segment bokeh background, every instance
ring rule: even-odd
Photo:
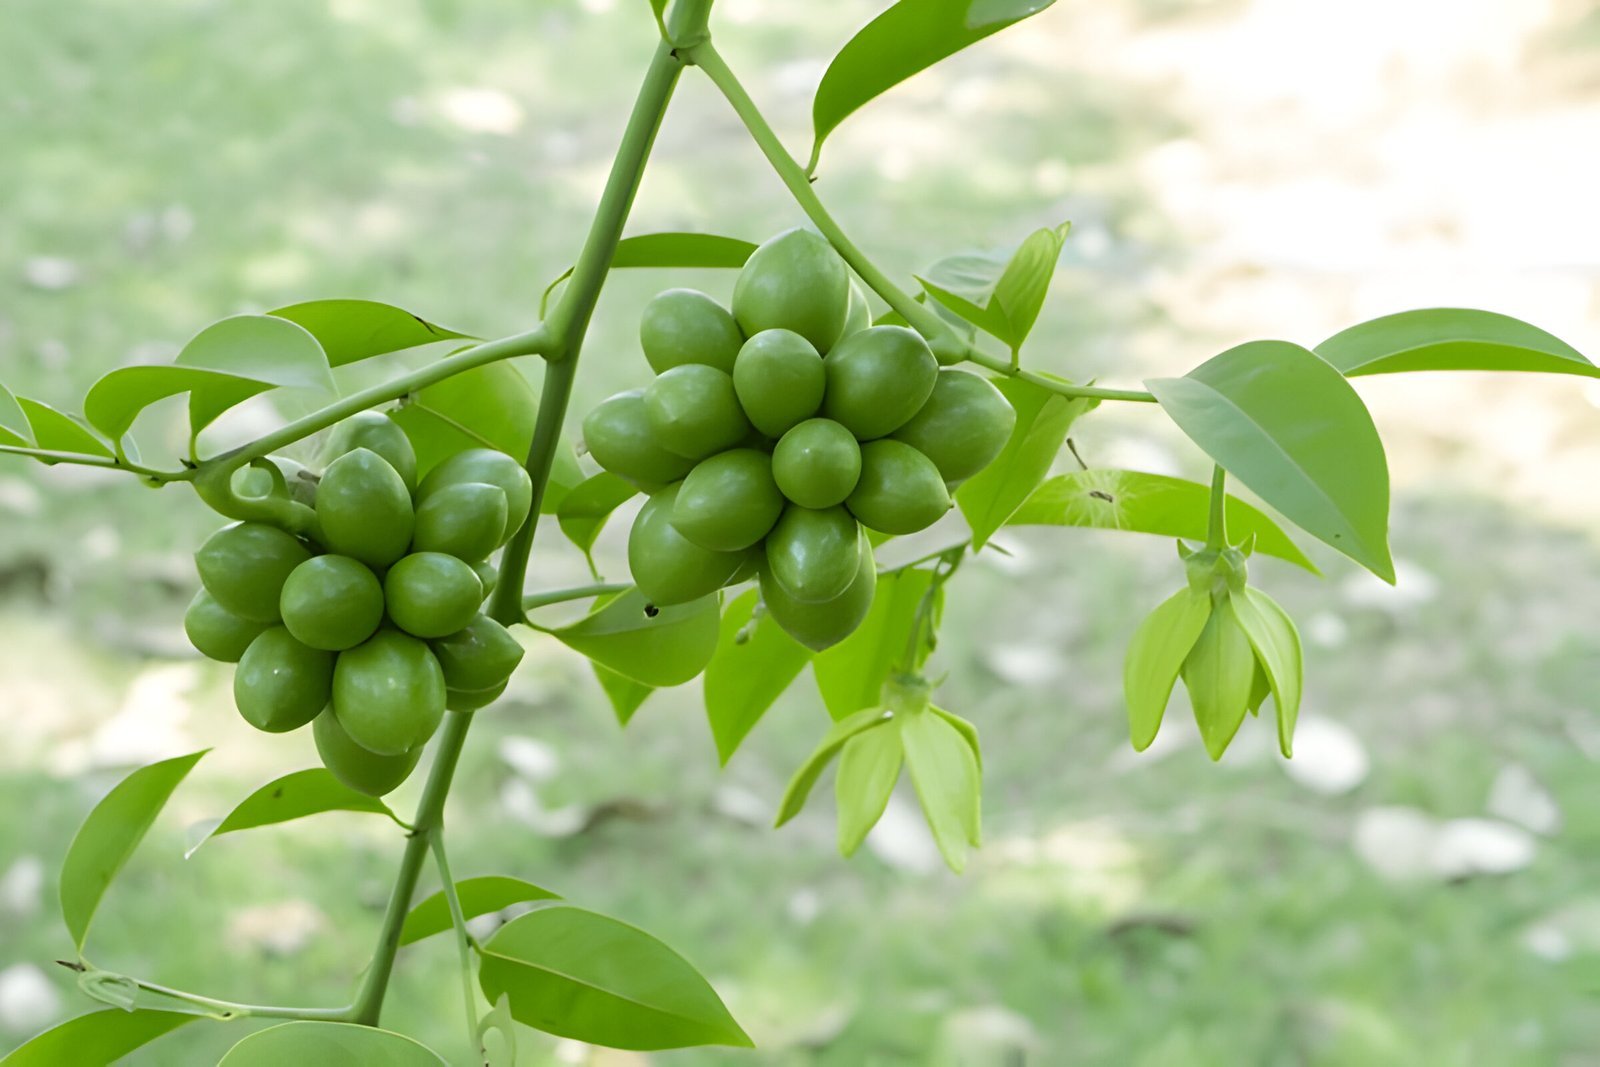
[[[759,1053],[616,1054],[524,1033],[521,1061],[538,1065],[1599,1064],[1600,1036],[1600,386],[1573,378],[1422,375],[1360,382],[1390,447],[1399,587],[1387,588],[1323,551],[1324,581],[1266,560],[1252,574],[1300,619],[1310,662],[1296,760],[1285,764],[1253,720],[1218,767],[1206,760],[1179,696],[1157,748],[1138,758],[1127,748],[1119,692],[1120,652],[1136,620],[1181,578],[1168,542],[1070,529],[1013,532],[953,587],[942,647],[943,703],[977,722],[985,740],[987,843],[964,878],[945,872],[905,794],[854,862],[834,855],[829,791],[783,832],[768,829],[782,785],[827,722],[804,677],[720,773],[694,685],[656,695],[622,732],[578,658],[537,641],[506,703],[479,718],[448,813],[456,873],[515,873],[655,932],[705,970],[761,1045]],[[832,137],[817,187],[856,239],[902,278],[948,252],[1011,243],[1039,225],[1076,222],[1028,358],[1037,367],[1115,385],[1186,369],[1234,342],[1270,335],[1312,344],[1350,322],[1416,305],[1473,304],[1526,317],[1600,357],[1600,15],[1588,0],[1067,0],[871,104]],[[94,378],[117,364],[164,360],[214,318],[326,295],[378,298],[490,337],[528,325],[540,290],[576,253],[652,38],[652,19],[635,0],[286,0],[245,6],[207,0],[7,0],[0,48],[0,377],[15,390],[72,408]],[[153,492],[88,469],[46,469],[9,461],[0,477],[0,1050],[88,1005],[52,961],[68,944],[54,901],[55,869],[92,801],[134,764],[215,745],[106,901],[92,945],[101,965],[237,999],[342,1001],[365,957],[400,846],[384,821],[338,814],[216,842],[185,862],[185,829],[312,758],[309,737],[257,735],[229,708],[227,671],[188,652],[178,622],[195,582],[188,553],[217,521],[181,488]],[[706,229],[758,239],[801,220],[720,99],[691,73],[665,125],[631,230]],[[718,0],[721,46],[797,153],[808,145],[809,97],[830,55],[879,4]],[[641,302],[670,283],[728,294],[729,275],[620,272],[608,286],[584,360],[577,410],[646,376],[634,332]],[[465,1063],[452,945],[439,938],[404,955],[387,1019]],[[1204,476],[1207,467],[1153,410],[1105,408],[1074,433],[1089,463]],[[197,1026],[132,1058],[144,1064],[211,1063],[239,1029]],[[581,557],[547,534],[532,569],[539,587],[583,580]],[[247,437],[296,406],[241,408],[222,436]],[[146,457],[176,454],[175,419],[141,424]],[[619,575],[619,521],[601,557]]]

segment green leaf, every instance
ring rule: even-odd
[[[717,648],[705,671],[704,688],[705,707],[721,764],[725,766],[744,738],[811,659],[812,653],[793,639],[764,611],[752,627],[751,620],[760,598],[759,590],[750,589],[730,602],[722,615]],[[741,643],[737,637],[746,632],[746,639]]]
[[[1230,596],[1216,601],[1202,630],[1184,662],[1181,672],[1204,744],[1212,760],[1219,760],[1235,735],[1248,711],[1256,668],[1255,653],[1233,610]]]
[[[512,1014],[518,1021],[551,1034],[593,1044],[633,1050],[653,1050],[717,1044],[752,1048],[752,1043],[705,979],[684,959],[660,941],[626,923],[564,904],[553,904],[522,915],[497,931],[481,950],[480,984],[491,1002],[508,995]]]
[[[269,1027],[248,1036],[233,1046],[218,1063],[218,1067],[283,1067],[287,1065],[337,1065],[341,1067],[441,1067],[447,1060],[413,1039],[394,1032],[352,1023],[312,1021],[293,1021]]]
[[[1144,619],[1134,633],[1124,662],[1123,679],[1131,742],[1136,751],[1145,751],[1157,735],[1172,691],[1185,661],[1198,640],[1211,614],[1211,594],[1186,587],[1162,603]]]
[[[222,834],[286,822],[328,811],[348,811],[381,814],[399,822],[393,811],[381,799],[358,792],[343,784],[326,768],[318,767],[291,773],[262,786],[238,805],[222,820],[211,825],[187,853],[190,857],[207,841]]]
[[[559,526],[565,536],[583,552],[593,571],[593,546],[610,515],[622,504],[639,492],[634,486],[613,474],[603,471],[582,481],[563,494],[555,510]]]
[[[779,828],[800,812],[822,772],[850,739],[863,731],[887,722],[893,716],[883,707],[873,707],[854,713],[834,722],[818,746],[796,772],[786,787],[774,825]]]
[[[1009,332],[1009,323],[1003,310],[991,300],[988,304],[981,306],[953,292],[926,278],[917,277],[924,290],[936,301],[936,306],[948,310],[963,322],[983,330],[992,336],[1004,338]]]
[[[1276,705],[1280,750],[1286,758],[1292,757],[1292,743],[1303,688],[1303,656],[1299,633],[1292,619],[1269,595],[1248,586],[1242,594],[1232,598],[1236,617],[1256,654],[1260,669],[1265,675]],[[1252,699],[1258,708],[1260,703],[1252,693]]]
[[[1383,447],[1366,406],[1335,367],[1302,347],[1283,341],[1256,341],[1227,350],[1180,378],[1153,379],[1145,384],[1184,433],[1233,476],[1294,523],[1392,583],[1395,573],[1387,542],[1389,479]]]
[[[736,269],[742,266],[757,247],[753,242],[715,234],[673,231],[638,235],[623,238],[619,243],[610,268],[723,268]],[[541,318],[546,314],[550,297],[560,285],[571,277],[574,268],[569,267],[548,285],[541,300]]]
[[[715,594],[684,604],[651,609],[655,614],[647,614],[648,600],[635,588],[600,604],[594,612],[578,622],[550,632],[574,650],[632,680],[653,687],[667,687],[683,684],[699,675],[715,652],[719,630],[718,598]]]
[[[643,702],[656,691],[654,687],[634,680],[592,660],[590,665],[611,705],[620,725],[626,727]]]
[[[1008,520],[1006,525],[1048,525],[1116,530],[1198,540],[1206,539],[1209,516],[1210,485],[1178,478],[1129,470],[1093,469],[1050,478],[1041,485]],[[1230,538],[1237,543],[1254,536],[1257,551],[1280,558],[1318,574],[1317,569],[1275,521],[1251,504],[1230,495],[1226,503],[1226,519]]]
[[[0,1060],[7,1067],[92,1067],[114,1063],[135,1050],[168,1033],[203,1017],[188,1013],[137,1009],[132,1011],[112,1008],[92,1012],[72,1018],[37,1035]]]
[[[134,851],[173,792],[207,750],[146,765],[127,776],[96,805],[77,832],[68,849],[61,872],[60,893],[63,917],[76,947],[81,950],[96,909],[113,879]]]
[[[932,571],[910,568],[878,576],[873,603],[864,622],[847,639],[816,655],[812,662],[814,677],[830,715],[837,721],[861,709],[881,706],[883,685],[908,647],[917,610],[932,581]]]
[[[247,389],[259,392],[271,387],[269,383],[248,380],[218,371],[169,365],[145,365],[114,369],[93,384],[85,397],[84,405],[87,421],[113,440],[126,433],[143,410],[158,401],[178,394],[194,392],[219,394],[224,391],[229,395]]]
[[[814,141],[808,170],[814,170],[825,139],[846,117],[877,96],[928,67],[1003,28],[1044,8],[1049,3],[999,4],[987,0],[901,0],[861,29],[836,55],[825,72],[813,102]]]
[[[844,857],[852,856],[883,814],[899,776],[903,758],[898,716],[877,727],[857,733],[844,744],[835,781],[835,793],[838,812],[838,847]]]
[[[485,447],[504,451],[521,462],[527,455],[533,434],[538,395],[525,376],[508,362],[499,362],[476,368],[427,387],[415,393],[389,414],[405,431],[417,451],[419,478],[444,459],[466,449]]]
[[[516,877],[492,875],[467,878],[456,882],[456,892],[465,919],[503,910],[515,904],[536,901],[561,899],[560,895]],[[442,889],[415,906],[407,916],[400,934],[399,945],[405,946],[450,929],[452,921],[445,895]]]
[[[299,387],[334,395],[336,390],[323,348],[307,330],[286,320],[260,315],[241,315],[223,319],[205,328],[186,344],[174,361],[177,366],[213,371],[229,376],[189,390],[189,411],[192,438],[232,407],[272,387]]]
[[[299,303],[270,311],[268,315],[295,323],[311,334],[323,348],[328,366],[338,367],[376,356],[441,341],[457,339],[476,340],[472,336],[427,321],[403,309],[380,302],[355,299],[332,299]]]
[[[26,446],[33,446],[31,424],[16,398],[5,386],[0,385],[0,430],[6,438],[6,442]]]
[[[1316,347],[1315,352],[1348,376],[1415,371],[1453,370],[1547,372],[1600,377],[1600,369],[1578,351],[1542,329],[1506,315],[1473,309],[1434,308],[1408,311],[1377,318],[1339,332]]]
[[[1003,314],[1007,332],[997,336],[1008,344],[1014,352],[1020,348],[1031,331],[1043,306],[1070,222],[1057,227],[1037,229],[1023,241],[1007,265],[996,286],[991,303]]]
[[[1001,378],[993,381],[1016,410],[1017,420],[1011,436],[1004,449],[989,466],[965,481],[956,492],[956,501],[973,532],[974,549],[981,548],[1043,482],[1075,419],[1095,407],[1093,402],[1082,398],[1067,398],[1029,382],[1011,378]]]
[[[114,453],[110,448],[75,419],[41,402],[24,397],[16,397],[15,401],[28,420],[34,445],[40,449],[111,457]]]
[[[934,839],[948,867],[958,874],[965,869],[969,847],[978,847],[981,842],[981,773],[968,740],[944,718],[924,708],[902,716],[901,735],[910,776]]]

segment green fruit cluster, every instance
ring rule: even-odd
[[[329,440],[326,467],[318,477],[292,461],[275,457],[238,479],[242,496],[283,492],[315,509],[314,530],[304,539],[266,523],[238,522],[214,533],[195,554],[202,586],[185,615],[185,629],[195,648],[212,659],[237,664],[232,691],[240,714],[257,729],[280,734],[312,723],[315,744],[327,768],[349,787],[374,796],[392,791],[410,774],[447,708],[471,711],[497,698],[524,651],[507,629],[479,611],[497,576],[489,558],[525,522],[533,499],[530,477],[512,457],[486,448],[457,453],[433,468],[418,484],[416,452],[400,426],[380,412],[363,412],[336,427]]]
[[[584,420],[584,442],[596,463],[650,494],[629,535],[629,562],[635,584],[656,605],[683,603],[757,576],[770,614],[795,638],[818,650],[839,642],[859,625],[871,604],[877,574],[866,530],[895,536],[923,530],[951,510],[953,486],[981,470],[1003,449],[1015,425],[1015,412],[997,388],[984,377],[940,366],[921,335],[902,326],[871,326],[866,298],[830,245],[817,234],[796,228],[771,238],[751,255],[736,281],[731,309],[695,290],[671,289],[650,300],[641,319],[640,341],[655,378],[648,387],[619,393],[598,405]]]

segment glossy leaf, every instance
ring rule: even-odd
[[[719,630],[718,599],[714,594],[685,604],[651,609],[655,614],[647,614],[648,601],[637,589],[631,589],[601,604],[593,613],[574,624],[552,631],[554,636],[578,652],[628,678],[648,686],[665,687],[683,684],[699,675],[715,652]]]
[[[972,750],[965,737],[944,718],[924,708],[902,717],[901,738],[908,770],[933,837],[948,867],[958,874],[965,869],[969,847],[978,847],[981,842],[981,775]]]
[[[1184,663],[1181,671],[1201,737],[1212,760],[1220,760],[1248,712],[1256,670],[1256,656],[1233,610],[1231,596],[1216,600],[1207,620]]]
[[[1257,341],[1225,351],[1183,377],[1151,380],[1145,384],[1180,428],[1215,461],[1285,517],[1391,583],[1395,573],[1387,544],[1389,481],[1383,446],[1367,408],[1343,376],[1330,364],[1302,347],[1283,341]]]
[[[69,1065],[88,1067],[113,1063],[173,1030],[203,1018],[194,1014],[140,1009],[131,1011],[109,1008],[74,1017],[39,1034],[0,1059],[6,1067],[63,1067]]]
[[[1124,662],[1123,679],[1131,742],[1135,750],[1143,751],[1152,743],[1158,732],[1173,689],[1184,663],[1204,628],[1211,612],[1211,594],[1186,587],[1162,603],[1144,619],[1134,633]]]
[[[1208,533],[1210,485],[1168,476],[1128,470],[1094,469],[1050,478],[1041,485],[1008,520],[1006,525],[1052,525],[1125,531],[1203,541]],[[1229,495],[1225,506],[1229,536],[1236,544],[1254,536],[1256,551],[1279,558],[1317,573],[1317,569],[1274,520],[1249,503]]]
[[[243,379],[219,371],[170,365],[143,365],[114,369],[94,383],[85,397],[84,405],[86,420],[109,437],[116,438],[127,432],[144,409],[162,399],[184,393],[226,390],[230,393],[248,388],[262,391],[271,387],[269,383]]]
[[[491,1002],[506,994],[513,1017],[524,1024],[561,1037],[611,1047],[642,1051],[708,1045],[751,1047],[752,1043],[708,983],[686,960],[660,941],[628,924],[562,903],[538,908],[504,925],[481,949],[480,985]]]
[[[1600,377],[1600,369],[1578,351],[1542,329],[1506,315],[1474,309],[1432,308],[1408,311],[1376,318],[1339,332],[1315,347],[1315,352],[1348,376],[1417,371],[1455,370],[1545,372]]]
[[[1254,588],[1246,588],[1242,594],[1232,598],[1236,616],[1256,654],[1261,672],[1265,675],[1276,705],[1280,750],[1286,758],[1292,757],[1292,744],[1303,687],[1303,657],[1300,636],[1292,619],[1271,597]],[[1251,699],[1258,708],[1261,701],[1254,692]]]
[[[559,895],[520,878],[494,875],[467,878],[456,882],[456,892],[464,917],[468,919],[502,910],[518,903],[561,899]],[[450,929],[452,921],[445,895],[442,889],[416,905],[407,916],[400,933],[399,944],[405,946]]]
[[[28,446],[32,446],[32,433],[30,424],[16,397],[4,385],[0,385],[0,436],[7,437],[7,442]]]
[[[375,1027],[350,1023],[301,1020],[278,1024],[251,1034],[232,1047],[218,1063],[218,1067],[284,1067],[288,1065],[337,1065],[341,1067],[440,1067],[448,1062],[413,1038]]]
[[[1043,306],[1070,222],[1055,228],[1042,228],[1031,233],[1020,245],[997,283],[991,303],[1004,315],[1006,332],[999,337],[1015,351],[1020,349],[1032,329]]]
[[[75,419],[41,402],[24,397],[16,397],[15,401],[28,420],[34,445],[42,449],[109,457],[113,455],[113,450]]]
[[[898,716],[876,727],[857,733],[844,744],[835,781],[835,792],[838,815],[838,846],[842,856],[852,856],[882,816],[899,777],[903,756]]]
[[[317,767],[294,772],[266,784],[250,795],[222,820],[212,825],[188,851],[191,856],[207,841],[222,834],[286,822],[328,811],[348,811],[381,814],[397,820],[393,811],[381,799],[358,792],[343,784],[327,768]]]
[[[725,766],[744,738],[810,661],[813,653],[793,639],[764,611],[753,626],[750,622],[760,598],[759,590],[749,589],[730,602],[722,614],[717,649],[705,671],[704,686],[705,707],[721,763]],[[742,632],[747,636],[742,643],[738,639]]]
[[[1043,2],[999,4],[989,0],[901,0],[867,24],[836,55],[824,74],[813,103],[814,142],[808,170],[814,170],[824,140],[847,116],[882,93],[941,60],[1049,5]]]
[[[873,603],[865,620],[849,637],[813,658],[813,674],[830,715],[837,721],[861,709],[881,706],[883,685],[909,645],[916,612],[932,582],[931,570],[907,569],[878,576]]]
[[[355,299],[332,299],[299,303],[274,310],[267,314],[296,323],[313,336],[324,351],[328,365],[338,367],[379,355],[404,350],[439,341],[474,338],[469,335],[432,323],[398,307],[379,302]]]
[[[592,660],[590,665],[620,724],[625,727],[646,699],[656,691],[654,687],[634,680]]]
[[[261,315],[237,315],[211,324],[189,341],[175,359],[177,366],[220,372],[229,377],[189,391],[190,436],[196,436],[231,407],[273,387],[299,387],[330,394],[336,393],[326,356],[315,338],[302,327],[282,319]]]
[[[854,713],[834,722],[819,744],[792,777],[781,800],[775,826],[779,828],[800,812],[821,774],[849,740],[863,731],[874,728],[887,721],[891,713],[880,707],[873,707]]]
[[[60,898],[64,920],[76,946],[81,950],[94,915],[106,890],[148,831],[176,787],[206,752],[202,751],[146,765],[127,776],[96,805],[77,832],[68,849],[61,871]]]
[[[472,448],[488,447],[504,451],[521,462],[527,455],[532,438],[538,395],[525,376],[508,362],[498,362],[474,369],[419,390],[400,406],[389,413],[411,439],[417,453],[419,477],[450,455]]]
[[[1017,419],[1012,435],[999,456],[987,467],[963,483],[955,493],[957,503],[972,530],[974,548],[981,548],[988,540],[1034,492],[1044,480],[1075,419],[1095,406],[1086,399],[1065,397],[1020,379],[1002,378],[994,382],[1016,411]]]
[[[583,552],[593,570],[592,548],[607,520],[614,511],[638,492],[634,486],[613,474],[602,471],[580,482],[565,492],[555,509],[558,523],[564,535]]]
[[[968,326],[978,328],[995,337],[1004,338],[1010,333],[1009,323],[1004,311],[992,300],[981,305],[970,300],[955,291],[950,290],[927,278],[917,277],[919,282],[927,294],[933,298],[936,307],[948,311]]]
[[[627,236],[619,242],[611,264],[612,269],[627,268],[740,268],[755,250],[756,244],[740,239],[714,234],[676,231]],[[541,317],[546,314],[550,297],[560,285],[571,277],[574,269],[570,267],[548,285],[541,301]]]

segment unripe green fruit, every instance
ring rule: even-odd
[[[481,561],[497,548],[506,527],[509,514],[506,493],[497,486],[481,482],[465,482],[445,486],[428,495],[417,505],[411,550],[415,552],[442,552],[472,564]]]
[[[374,568],[386,567],[407,553],[415,526],[411,498],[402,477],[381,457],[367,448],[357,448],[334,460],[325,472],[318,488],[316,510],[321,541],[331,552],[349,556]]]
[[[241,714],[250,724],[263,731],[279,733],[296,729],[311,721],[329,704],[335,657],[331,652],[312,648],[295,639],[285,627],[275,626],[266,630],[251,643],[240,660],[234,676],[233,691],[236,705]]]
[[[209,592],[202,588],[192,600],[184,615],[184,629],[192,645],[205,656],[217,661],[237,663],[253,640],[273,624],[244,619],[222,607]]]
[[[628,554],[631,575],[640,592],[655,605],[666,606],[691,601],[714,592],[732,576],[744,560],[743,554],[713,551],[696,545],[678,532],[670,521],[680,486],[672,485],[652,494],[636,517],[629,535]]]
[[[640,340],[647,360],[654,371],[659,374],[673,367],[693,363],[706,364],[730,374],[743,339],[732,314],[710,296],[692,289],[676,288],[662,292],[648,302],[641,317]]]
[[[491,595],[498,583],[499,573],[497,568],[492,564],[486,561],[482,561],[472,564],[473,570],[480,580],[485,598]]]
[[[734,553],[754,545],[766,535],[783,511],[785,501],[773,478],[771,456],[755,449],[735,449],[712,456],[698,464],[682,483],[675,500],[671,520],[676,531],[701,548]]]
[[[317,716],[311,727],[316,747],[325,767],[344,785],[361,793],[374,797],[386,795],[403,783],[417,765],[423,750],[419,745],[399,755],[391,756],[378,755],[364,748],[349,737],[330,708]]]
[[[324,454],[327,463],[357,448],[366,448],[383,458],[400,476],[409,492],[415,490],[417,483],[417,457],[413,444],[402,428],[384,413],[369,410],[357,413],[338,424],[332,430]]]
[[[417,497],[419,503],[450,484],[485,483],[499,487],[506,495],[508,516],[499,543],[504,544],[519,530],[528,516],[531,506],[533,490],[530,476],[518,460],[498,450],[489,448],[474,448],[453,454],[429,471],[419,487]]]
[[[932,461],[916,449],[900,441],[887,439],[869,442],[862,446],[862,467],[860,481],[846,501],[846,507],[866,527],[886,534],[897,535],[913,533],[926,528],[944,516],[953,505],[948,489]]]
[[[847,427],[858,439],[865,441],[888,435],[912,418],[927,400],[935,384],[939,367],[923,337],[904,326],[875,326],[846,337],[826,358],[827,388],[823,413]]]
[[[376,631],[384,615],[384,598],[381,585],[371,569],[351,557],[331,554],[312,558],[295,569],[284,584],[280,602],[284,626],[299,641],[313,648],[331,651],[340,651],[362,643]]]
[[[859,524],[842,506],[816,510],[790,505],[766,539],[767,569],[791,599],[806,603],[816,603],[831,600],[845,592],[859,569],[861,540]]]
[[[724,588],[735,586],[756,578],[765,566],[766,559],[764,545],[756,544],[742,552],[742,561],[734,572],[724,583]]]
[[[871,312],[867,296],[858,283],[852,278],[849,288],[849,300],[845,325],[840,339],[865,329],[871,325]]]
[[[249,522],[230,525],[216,532],[204,542],[195,557],[200,578],[206,589],[224,609],[244,619],[257,622],[276,622],[279,617],[279,598],[284,582],[295,568],[311,557],[311,552],[294,536],[276,527]]]
[[[921,409],[892,436],[920,450],[933,462],[946,482],[955,483],[975,475],[995,459],[1006,446],[1016,422],[1016,411],[996,386],[986,378],[962,370],[948,369],[940,370],[931,394]]]
[[[790,430],[778,443],[773,454],[773,475],[785,498],[803,507],[821,509],[842,503],[854,489],[861,471],[861,450],[855,436],[842,425],[829,419],[818,418],[805,421]]]
[[[650,427],[656,439],[670,451],[694,461],[739,444],[750,432],[751,426],[739,403],[731,377],[722,371],[700,364],[686,364],[668,370],[657,377],[644,392],[644,405]]]
[[[793,331],[774,329],[758,333],[745,342],[733,367],[732,378],[739,403],[751,423],[763,434],[770,437],[780,437],[798,423],[816,414],[822,404],[826,383],[826,374],[822,359],[808,340]]]
[[[466,626],[476,614],[484,598],[481,582],[471,567],[457,557],[435,552],[421,552],[406,556],[389,569],[383,583],[384,599],[390,619],[403,630],[417,637],[436,638],[452,634]]]
[[[776,235],[757,248],[743,266],[735,286],[732,302],[734,316],[747,338],[767,329],[781,328],[795,331],[811,343],[820,352],[827,352],[841,336],[848,312],[850,279],[844,263],[824,238],[814,232],[797,228]]]
[[[503,625],[479,613],[461,630],[429,643],[439,663],[447,687],[453,690],[481,690],[504,684],[524,656],[524,649]]]
[[[439,663],[424,642],[395,630],[383,629],[363,644],[338,654],[333,674],[332,709],[345,733],[358,745],[378,755],[399,756],[425,743],[443,719],[445,686]]]
[[[859,561],[855,576],[845,591],[834,599],[819,603],[808,603],[796,600],[767,572],[762,572],[760,585],[763,601],[775,621],[793,638],[814,651],[822,651],[842,641],[859,627],[870,611],[876,587],[876,567],[870,544],[863,530],[860,536]]]
[[[656,487],[682,479],[693,466],[693,461],[665,449],[652,428],[646,413],[643,388],[615,394],[590,411],[583,421],[584,442],[590,455],[606,470],[640,487]]]
[[[465,713],[478,710],[494,702],[506,691],[508,682],[501,683],[481,690],[465,690],[447,689],[446,706],[448,710]]]

